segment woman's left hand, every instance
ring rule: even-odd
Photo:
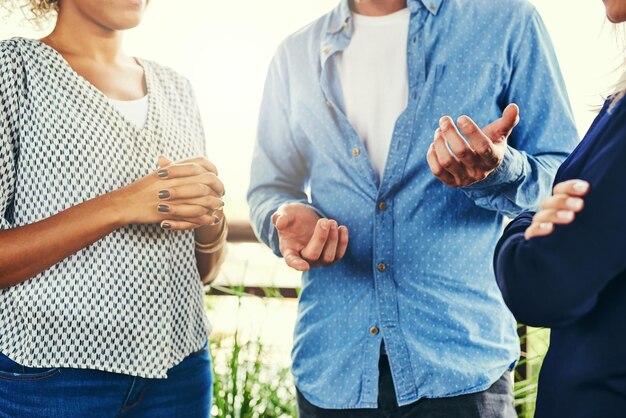
[[[563,225],[572,223],[574,221],[576,214],[582,210],[584,206],[584,201],[582,197],[587,194],[590,184],[582,180],[569,180],[560,183],[555,186],[553,191],[553,195],[542,202],[540,211],[535,214],[533,218],[532,223],[525,231],[525,237],[527,240],[531,238],[550,235],[554,230],[554,225],[557,224]]]
[[[171,230],[189,230],[196,229],[203,226],[220,226],[215,230],[221,230],[224,217],[222,196],[224,195],[224,185],[217,176],[217,169],[215,165],[202,157],[196,157],[187,160],[177,161],[176,164],[192,164],[204,168],[206,171],[215,175],[215,183],[211,188],[204,185],[199,185],[195,188],[188,186],[170,190],[163,190],[168,193],[166,198],[163,198],[164,202],[173,200],[179,203],[185,203],[207,207],[207,213],[200,217],[186,219],[168,220],[161,221],[161,227]],[[161,155],[158,161],[159,168],[165,168],[174,163]]]

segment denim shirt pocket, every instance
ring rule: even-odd
[[[458,115],[465,114],[469,115],[487,112],[492,109],[502,91],[502,67],[494,63],[479,64],[475,63],[456,62],[454,63],[436,64],[434,68],[434,99],[447,102],[447,107],[453,113]]]

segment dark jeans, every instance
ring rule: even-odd
[[[0,353],[0,418],[203,418],[208,418],[210,414],[212,384],[211,363],[207,347],[191,355],[169,370],[167,379],[151,379],[94,370],[66,368],[32,368],[23,366]]]
[[[333,410],[318,408],[306,400],[298,390],[297,395],[299,418],[513,418],[517,417],[513,404],[512,385],[510,373],[508,371],[488,389],[482,392],[446,398],[421,399],[414,403],[403,407],[398,407],[390,369],[386,356],[382,355],[379,364],[380,369],[378,407],[377,409],[355,409]]]

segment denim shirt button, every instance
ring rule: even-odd
[[[371,327],[370,330],[370,334],[374,336],[377,335],[378,335],[379,331],[377,327]]]

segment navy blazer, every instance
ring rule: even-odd
[[[494,263],[497,281],[506,303],[518,320],[528,325],[552,328],[550,346],[540,373],[536,417],[603,417],[626,417],[626,103],[626,98],[610,108],[610,102],[606,103],[583,140],[558,171],[555,184],[570,179],[585,179],[591,186],[584,207],[571,225],[556,226],[552,235],[525,240],[524,232],[531,222],[533,213],[523,213],[509,224],[496,249]]]

